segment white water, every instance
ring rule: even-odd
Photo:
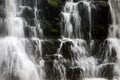
[[[92,25],[91,18],[91,2],[86,0],[75,2],[72,0],[68,0],[65,5],[62,13],[64,18],[64,22],[65,26],[63,27],[62,28],[63,38],[60,40],[61,42],[60,48],[58,49],[58,53],[61,53],[61,49],[64,43],[65,44],[67,42],[73,43],[70,46],[70,50],[73,52],[69,54],[72,56],[71,65],[72,67],[70,68],[77,68],[77,67],[83,70],[83,74],[82,72],[83,78],[97,77],[98,68],[97,66],[97,62],[95,58],[91,56],[90,55],[88,52],[88,48],[86,47],[88,47],[85,40],[83,38],[83,34],[81,30],[81,15],[79,13],[80,9],[78,7],[79,3],[83,3],[86,7],[88,11],[88,14],[90,15],[87,15],[89,19],[89,24],[90,28],[89,35],[90,40],[92,40],[91,37],[91,29]],[[71,20],[73,17],[73,21],[71,21]],[[73,22],[74,20],[74,24],[76,25],[73,25]]]
[[[33,61],[30,57],[29,53],[26,53],[25,46],[26,43],[25,42],[26,39],[24,37],[24,22],[22,18],[20,16],[19,18],[18,11],[17,12],[18,8],[17,0],[5,0],[6,17],[5,21],[6,25],[7,34],[9,35],[5,36],[3,37],[5,38],[0,38],[0,46],[1,44],[0,49],[0,71],[1,77],[0,75],[0,80],[14,80],[12,79],[17,80],[44,80],[43,73],[41,73],[42,72],[44,72],[44,62],[42,59],[39,63],[38,67],[35,65],[38,65],[34,62]],[[38,47],[41,48],[41,46]],[[39,50],[41,51],[41,49]],[[39,53],[41,54],[41,52]],[[40,70],[40,73],[39,72]]]
[[[1,70],[0,71],[2,75],[2,76],[5,80],[8,79],[12,80],[12,76],[16,77],[21,80],[39,80],[39,76],[37,72],[37,69],[34,63],[29,59],[27,54],[26,54],[24,45],[21,40],[16,39],[18,38],[12,37],[7,37],[5,38],[0,40],[0,46],[1,44],[0,51],[0,66]],[[11,76],[11,78],[9,77],[7,76]]]
[[[23,37],[24,37],[24,27],[23,20],[19,17],[10,17],[6,18],[6,25],[8,33],[8,36]]]
[[[65,5],[62,12],[64,19],[64,27],[62,27],[62,37],[64,37],[60,40],[61,42],[60,48],[59,48],[57,53],[60,54],[61,52],[62,46],[67,42],[73,43],[72,44],[70,50],[73,52],[69,54],[73,55],[72,56],[72,58],[71,62],[73,67],[71,68],[80,67],[83,71],[83,78],[85,78],[85,80],[107,80],[105,79],[99,78],[100,76],[99,72],[101,72],[100,69],[104,66],[110,64],[114,65],[114,71],[113,73],[115,74],[114,77],[118,76],[119,78],[120,76],[120,60],[120,42],[118,38],[120,38],[120,1],[118,0],[108,0],[108,3],[110,7],[111,15],[112,19],[112,23],[109,29],[109,32],[108,39],[106,39],[108,43],[106,44],[108,45],[106,49],[105,55],[104,55],[106,59],[105,60],[103,64],[99,65],[98,65],[97,61],[98,60],[91,56],[90,55],[89,50],[87,53],[87,50],[84,45],[86,45],[83,43],[86,43],[84,39],[83,38],[83,34],[81,30],[81,15],[79,13],[80,9],[78,7],[79,3],[83,3],[87,8],[88,12],[89,24],[90,27],[89,34],[90,41],[92,41],[91,31],[92,25],[91,6],[91,2],[93,2],[93,0],[84,0],[76,2],[75,2],[72,0],[68,0]],[[114,53],[111,51],[114,49],[117,55],[116,56],[117,60],[115,64],[111,64],[113,63],[108,61],[108,60]],[[75,25],[72,24],[74,23]],[[73,21],[72,19],[73,17]],[[116,80],[115,78],[114,80]]]
[[[114,65],[114,71],[115,77],[120,77],[120,71],[119,73],[120,69],[120,60],[119,62],[120,58],[120,38],[119,40],[120,36],[120,0],[108,0],[108,1],[110,8],[112,20],[112,23],[109,29],[109,32],[108,39],[107,39],[109,43],[108,42],[109,47],[108,45],[109,54],[106,54],[110,56],[111,55],[116,53],[116,57],[117,59]],[[115,53],[111,52],[113,51],[113,48]]]
[[[63,9],[63,12],[62,13],[64,18],[63,22],[64,20],[65,27],[62,27],[63,35],[62,36],[66,38],[83,38],[83,33],[81,27],[82,27],[81,24],[81,15],[79,13],[80,9],[79,11],[78,5],[81,3],[82,3],[87,7],[89,20],[89,27],[90,25],[89,35],[90,41],[92,37],[91,36],[91,29],[92,25],[91,18],[91,2],[90,1],[82,0],[84,1],[73,2],[73,0],[68,0],[70,1],[67,1]],[[73,18],[73,22],[72,20]]]
[[[120,1],[118,0],[112,1],[114,0],[109,0],[108,2],[110,6],[111,15],[112,19],[112,23],[109,30],[109,37],[118,38],[120,38]]]
[[[62,28],[63,32],[63,37],[71,38],[75,38],[73,37],[77,38],[82,37],[81,33],[80,29],[81,31],[81,26],[80,28],[81,24],[81,18],[78,12],[78,3],[74,3],[71,1],[67,1],[69,2],[66,2],[64,9],[62,13],[64,17],[65,26],[63,30]],[[74,27],[71,21],[71,19],[72,17],[75,23],[75,25]],[[74,34],[74,30],[75,28],[75,32]]]
[[[24,24],[22,18],[18,17],[17,14],[17,6],[16,8],[17,1],[15,0],[6,0],[6,7],[5,5],[6,9],[7,16],[6,19],[6,25],[8,33],[8,36],[23,37],[24,37]]]
[[[66,42],[72,43],[70,46],[70,50],[73,51],[69,54],[73,57],[72,58],[70,62],[71,64],[71,68],[75,69],[73,68],[79,68],[83,70],[83,73],[82,74],[84,78],[89,77],[96,77],[97,75],[98,67],[97,66],[97,62],[95,58],[91,57],[90,58],[87,50],[87,45],[85,41],[81,39],[71,39],[65,38],[60,40],[61,42],[60,48],[58,50],[59,53],[61,53],[61,49]]]

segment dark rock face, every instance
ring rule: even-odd
[[[60,20],[61,22],[60,15],[62,7],[62,5],[60,6],[55,7],[50,4],[49,4],[47,0],[43,0],[41,4],[43,4],[41,6],[41,10],[39,14],[41,14],[41,20],[42,18],[41,23],[43,29],[43,33],[44,37],[49,38],[60,38],[60,33],[61,35],[60,31],[60,27],[61,25]],[[63,3],[64,5],[64,2]]]
[[[67,79],[70,80],[77,80],[82,79],[82,75],[83,73],[82,69],[78,68],[68,68],[67,71]]]
[[[26,20],[28,25],[33,26],[35,25],[34,20],[35,15],[34,14],[34,10],[32,8],[30,9],[26,7],[26,8],[23,9],[23,12],[21,16],[24,18],[26,19],[24,20]]]
[[[45,63],[46,75],[47,73],[46,78],[48,80],[59,80],[64,79],[64,70],[65,72],[64,67],[65,66],[61,65],[61,64],[58,60],[58,63],[55,63],[54,61],[52,62],[47,62]],[[62,71],[62,75],[61,73]],[[48,73],[49,73],[49,74],[48,75]]]
[[[35,5],[35,2],[38,0],[23,0],[21,1],[24,7],[25,6],[30,6],[32,9]]]
[[[110,24],[111,24],[111,20],[109,6],[107,3],[104,5],[103,6],[101,2],[101,6],[100,3],[96,3],[94,4],[96,8],[97,9],[93,8],[92,11],[92,17],[93,15],[92,20],[92,30],[91,28],[92,32],[91,35],[92,33],[92,37],[93,39],[97,39],[100,40],[98,39],[103,39],[107,38],[108,34],[109,23]]]
[[[49,41],[43,41],[42,44],[42,50],[44,54],[43,53],[43,57],[55,56],[53,55],[56,54],[58,49],[60,45],[60,42],[57,40],[51,40]]]
[[[5,0],[0,0],[0,18],[5,18],[5,5],[4,7],[5,3]]]
[[[101,77],[106,78],[110,80],[112,80],[112,79],[114,75],[113,71],[114,72],[113,68],[114,69],[113,65],[111,64],[106,64],[108,65],[104,65],[100,70],[100,73]]]

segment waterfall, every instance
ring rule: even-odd
[[[120,25],[119,27],[120,23],[120,18],[119,20],[120,14],[120,8],[119,10],[120,6],[120,1],[118,0],[114,0],[116,1],[109,0],[108,2],[110,6],[111,15],[112,19],[112,23],[109,29],[109,34],[108,38],[109,36],[108,43],[109,41],[109,46],[108,47],[110,51],[109,55],[117,54],[116,55],[116,61],[114,65],[114,71],[115,77],[119,77],[120,75],[119,71],[120,61],[119,62],[120,58],[120,54],[119,52],[120,40],[119,41],[120,32],[119,34],[120,29]],[[114,53],[113,51],[114,49]]]
[[[120,0],[0,0],[0,80],[120,80]]]
[[[119,15],[120,17],[119,10],[119,0],[108,0],[109,8],[110,6],[110,11],[112,19],[112,23],[109,28],[109,33],[108,37],[103,44],[103,49],[99,49],[105,51],[105,53],[101,53],[102,57],[101,58],[105,57],[105,58],[102,63],[99,64],[99,59],[91,54],[92,45],[93,47],[94,45],[94,39],[92,39],[92,34],[91,36],[92,28],[92,6],[96,6],[92,3],[94,3],[98,1],[90,0],[79,0],[75,2],[73,1],[75,0],[68,0],[66,2],[62,12],[63,18],[63,24],[61,28],[62,34],[61,44],[59,49],[58,50],[58,54],[61,54],[65,56],[66,63],[69,64],[69,68],[73,69],[74,70],[77,68],[80,73],[79,72],[79,77],[77,77],[77,79],[81,79],[81,77],[86,80],[99,80],[99,77],[100,79],[101,80],[105,80],[100,77],[102,74],[104,76],[106,75],[102,72],[104,68],[108,67],[111,69],[113,69],[112,65],[114,68],[113,74],[117,74],[113,76],[119,76],[119,71],[116,70],[119,70],[119,39],[115,39],[118,38],[119,38]],[[88,21],[89,27],[89,32],[88,30],[89,36],[89,40],[90,40],[89,44],[87,44],[85,38],[84,40],[84,35],[83,28],[81,27],[85,27],[82,25],[83,16],[82,18],[83,15],[80,14],[82,10],[82,8],[87,8],[88,15],[85,15],[84,17],[88,16],[87,18],[89,22]],[[68,49],[69,52],[65,52],[63,48],[67,48],[63,46],[69,46]],[[114,63],[116,57],[117,59],[116,63],[115,61]],[[66,57],[69,56],[70,56],[70,58]],[[90,47],[88,46],[91,45]],[[87,25],[87,22],[86,23]],[[104,49],[106,50],[103,50]]]
[[[25,49],[25,47],[27,39],[25,39],[24,31],[25,25],[24,21],[22,17],[21,18],[18,11],[19,5],[16,3],[18,3],[17,0],[5,0],[6,17],[5,22],[6,26],[4,27],[6,27],[6,31],[7,35],[2,38],[0,38],[0,46],[1,44],[0,49],[0,75],[1,73],[0,79],[2,80],[43,80],[42,77],[42,75],[41,77],[40,75],[41,79],[39,78],[39,74],[38,69],[36,65],[38,65],[30,58],[30,54],[27,53]],[[42,60],[39,65],[40,65],[39,67],[41,68],[43,64]],[[43,72],[42,70],[41,72]]]
[[[70,51],[66,55],[70,55],[70,60],[69,58],[66,60],[67,64],[72,64],[68,66],[72,69],[73,69],[73,70],[78,68],[78,70],[80,69],[81,74],[79,75],[84,75],[81,77],[86,78],[97,77],[97,62],[95,58],[91,56],[90,52],[89,54],[89,49],[85,39],[84,40],[84,35],[83,35],[81,22],[82,18],[80,17],[83,15],[80,15],[81,8],[79,6],[83,4],[83,7],[87,8],[87,12],[89,13],[87,13],[89,24],[88,22],[89,26],[89,40],[92,41],[91,30],[92,25],[91,18],[91,2],[93,1],[88,1],[86,0],[75,2],[72,0],[68,0],[65,5],[62,12],[64,20],[63,18],[63,21],[64,25],[62,27],[62,35],[63,39],[59,40],[61,41],[61,45],[59,49],[58,50],[59,53],[64,55],[66,54],[64,52],[60,52],[62,51],[62,47],[65,47],[63,46],[68,44],[66,43],[70,43],[70,48],[69,46]],[[79,78],[81,78],[80,76]]]

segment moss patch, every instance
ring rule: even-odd
[[[59,7],[61,3],[60,1],[56,0],[48,0],[48,3],[54,7]]]

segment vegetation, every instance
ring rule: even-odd
[[[48,3],[54,7],[59,7],[61,5],[61,1],[57,0],[48,0]]]

